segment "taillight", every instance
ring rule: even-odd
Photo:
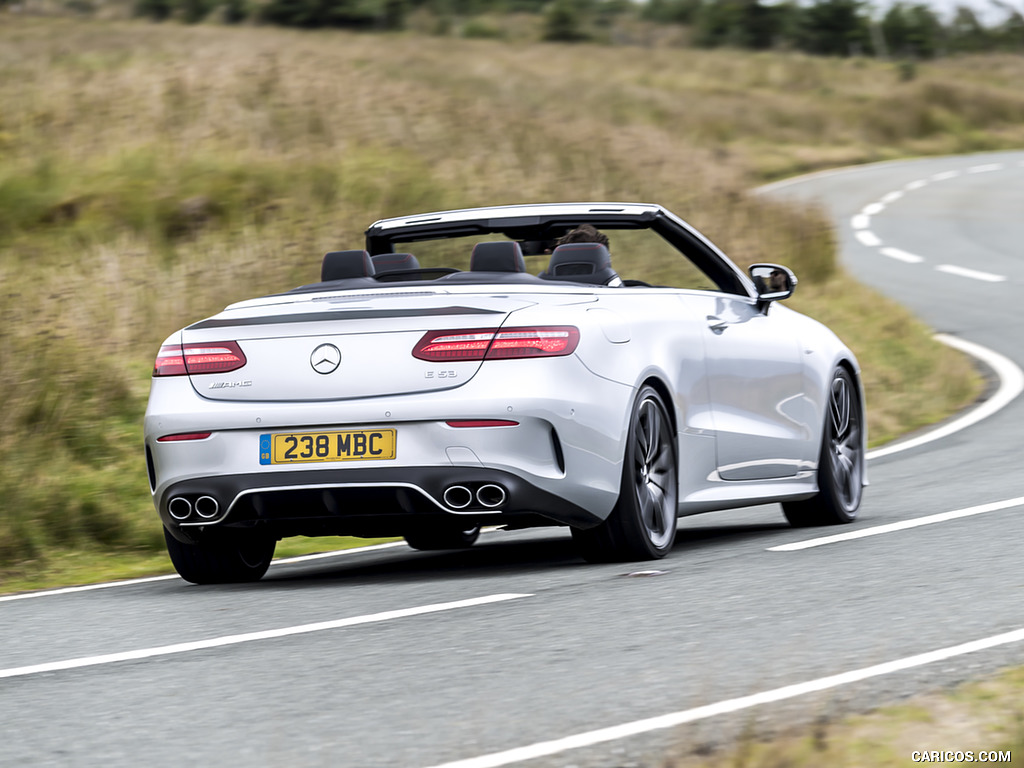
[[[172,442],[185,441],[202,440],[210,437],[211,432],[197,432],[193,433],[182,433],[167,435],[157,438],[157,442]]]
[[[579,329],[571,326],[544,326],[495,329],[469,329],[427,332],[414,347],[412,355],[418,359],[437,362],[508,359],[562,356],[574,353],[579,341]]]
[[[159,351],[154,365],[153,376],[172,376],[190,374],[223,373],[239,369],[246,364],[246,359],[238,344],[233,342],[196,343],[181,345],[163,345]]]
[[[518,426],[519,422],[511,420],[499,419],[478,419],[476,420],[447,420],[446,424],[451,427],[456,428],[472,428],[495,427]]]

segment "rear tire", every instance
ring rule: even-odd
[[[198,584],[239,583],[259,581],[269,568],[276,546],[275,539],[244,533],[235,533],[195,544],[187,544],[179,541],[164,528],[164,533],[168,554],[178,574],[187,581]]]
[[[429,551],[459,549],[470,548],[476,541],[480,533],[480,526],[463,530],[447,528],[427,529],[405,532],[404,538],[408,545],[416,550]]]
[[[862,496],[865,461],[863,429],[863,416],[859,391],[854,378],[846,368],[838,368],[835,372],[831,384],[818,467],[818,480],[819,492],[815,497],[801,501],[783,503],[783,511],[788,521],[795,527],[821,526],[848,523],[855,520]]]
[[[572,529],[572,536],[581,555],[589,562],[604,562],[661,559],[670,551],[674,543],[677,524],[678,474],[675,442],[667,409],[661,397],[653,387],[644,386],[638,394],[631,414],[624,459],[619,498],[608,518],[596,527],[587,529]]]

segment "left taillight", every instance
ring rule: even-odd
[[[246,363],[246,359],[239,345],[233,341],[228,342],[198,343],[179,345],[165,345],[160,348],[154,366],[153,377],[222,373],[233,371],[243,367]]]
[[[580,336],[578,328],[571,326],[540,326],[528,327],[428,331],[417,343],[411,354],[418,359],[435,362],[447,362],[481,360],[512,359],[563,356],[572,354],[578,345]]]

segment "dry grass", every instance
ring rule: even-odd
[[[921,326],[865,317],[858,308],[878,301],[838,291],[833,236],[821,212],[789,209],[745,194],[757,181],[806,169],[926,152],[951,152],[1024,143],[1023,59],[1011,57],[950,60],[920,66],[918,79],[904,83],[892,66],[872,61],[652,47],[561,46],[427,37],[21,18],[6,14],[0,31],[0,386],[7,395],[0,426],[0,567],[59,548],[152,549],[160,542],[139,457],[140,421],[153,352],[169,332],[234,300],[311,281],[323,251],[360,245],[365,224],[380,217],[420,210],[533,201],[612,199],[662,202],[706,232],[741,264],[764,260],[788,263],[802,278],[797,306],[829,322],[856,350],[866,366],[872,434],[889,437],[947,413],[970,398],[978,385],[967,365],[930,341]],[[658,266],[617,256],[619,270],[639,278]]]

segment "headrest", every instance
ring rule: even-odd
[[[605,245],[598,243],[568,243],[555,247],[547,271],[539,276],[545,279],[561,280],[597,284],[619,285],[621,282],[611,266],[610,253]]]
[[[477,243],[474,247],[471,257],[470,266],[470,271],[517,272],[526,272],[525,261],[519,243],[514,241],[494,241]]]
[[[321,279],[324,282],[341,279],[373,276],[375,272],[374,266],[367,251],[363,250],[347,250],[343,251],[334,251],[326,253],[322,262]]]
[[[371,257],[375,270],[378,275],[383,273],[419,269],[420,265],[415,256],[409,253],[393,253],[389,254],[378,254]]]

